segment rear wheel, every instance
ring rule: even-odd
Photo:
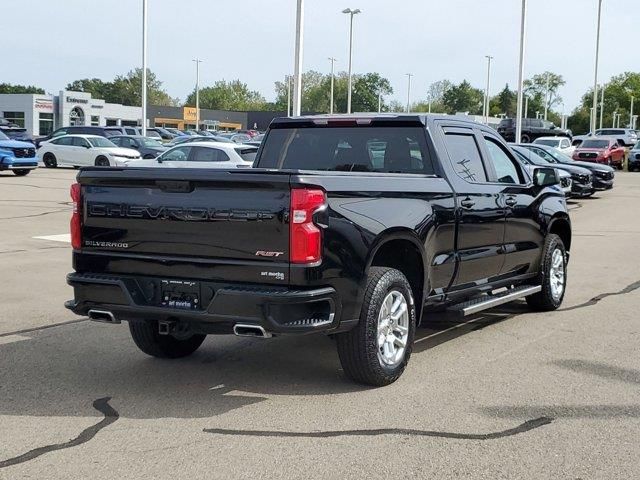
[[[564,298],[567,276],[567,259],[565,247],[560,237],[554,234],[549,234],[545,242],[538,281],[542,288],[539,293],[526,297],[528,305],[533,309],[539,311],[549,311],[557,309],[561,304]]]
[[[197,350],[203,342],[206,336],[203,334],[181,334],[178,338],[171,335],[160,335],[158,321],[142,320],[140,321],[130,321],[129,324],[130,333],[135,343],[140,350],[148,355],[160,358],[180,358],[188,356]]]
[[[521,143],[530,143],[531,141],[531,139],[529,135],[527,134],[523,134],[521,137]]]
[[[13,170],[13,173],[17,176],[25,176],[30,173],[30,170],[26,169],[22,169],[18,170]]]
[[[415,332],[416,316],[412,290],[405,276],[398,270],[385,267],[372,267],[367,278],[367,285],[358,325],[350,331],[336,335],[337,350],[345,374],[356,382],[376,386],[383,386],[393,383],[401,376],[410,358]]]
[[[100,156],[96,158],[95,162],[95,166],[110,166],[110,162],[109,161],[106,157],[102,156]]]
[[[57,166],[57,160],[54,154],[49,152],[45,153],[45,154],[43,158],[43,162],[46,168],[56,168]]]

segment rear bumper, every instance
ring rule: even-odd
[[[111,312],[117,320],[133,320],[146,319],[150,320],[188,322],[194,331],[210,334],[233,334],[233,326],[238,323],[260,326],[269,333],[293,335],[320,332],[334,332],[346,330],[353,326],[352,322],[340,322],[341,303],[337,292],[331,287],[295,290],[282,287],[267,287],[235,285],[200,281],[204,308],[187,310],[160,306],[160,278],[70,273],[66,282],[74,288],[74,299],[66,302],[65,306],[76,314],[86,316],[91,309]]]

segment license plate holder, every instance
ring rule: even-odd
[[[181,280],[163,279],[160,283],[160,306],[170,308],[185,310],[197,310],[201,308],[201,290],[199,282]]]

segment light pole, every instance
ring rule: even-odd
[[[361,13],[361,9],[355,9],[347,8],[342,11],[342,13],[350,15],[349,40],[349,50],[348,73],[348,85],[347,108],[347,113],[351,114],[352,94],[352,64],[353,42],[353,19],[354,15]]]
[[[524,116],[524,118],[527,118],[528,114],[528,97],[526,94],[524,97],[525,101]]]
[[[196,130],[200,129],[200,119],[199,96],[199,64],[202,63],[202,60],[196,58],[196,59],[191,60],[196,63]]]
[[[599,128],[602,129],[603,125],[603,120],[604,100],[604,94],[606,86],[606,84],[603,84],[601,88],[601,96],[600,113],[599,124]]]
[[[291,116],[291,75],[286,75],[286,79],[287,97],[287,112],[286,116],[288,117]]]
[[[596,39],[595,59],[594,78],[593,106],[593,113],[591,121],[591,131],[594,132],[596,128],[597,100],[597,91],[598,87],[597,83],[598,79],[598,72],[599,52],[600,38],[601,18],[602,0],[598,0],[597,32]]]
[[[635,96],[631,95],[631,100],[630,113],[630,117],[629,128],[634,128],[632,127],[633,121],[633,117],[634,101],[634,97]]]
[[[547,72],[546,77],[546,90],[545,97],[544,114],[544,118],[545,122],[547,120],[548,112],[548,108],[550,100],[549,96],[550,92],[550,77],[549,72]]]
[[[616,109],[615,111],[614,109],[613,116],[612,128],[615,128],[616,125],[615,125],[617,113]]]
[[[519,66],[518,84],[517,107],[516,129],[515,142],[521,142],[522,124],[523,102],[523,86],[525,45],[526,29],[526,12],[527,0],[522,0],[521,22],[520,37]]]
[[[409,113],[410,111],[410,103],[411,83],[411,79],[413,75],[412,73],[406,73],[406,74],[408,78],[408,82],[407,101],[406,112]]]
[[[382,92],[380,89],[378,92],[378,113],[381,113],[382,103]]]
[[[142,83],[141,87],[142,91],[141,99],[142,107],[142,121],[141,130],[142,136],[146,136],[147,112],[147,0],[142,0],[143,11],[142,12]]]
[[[483,112],[485,124],[488,124],[489,108],[489,96],[490,82],[491,62],[494,57],[488,55],[484,55],[487,60],[487,77],[485,95],[485,102]]]
[[[297,0],[296,27],[295,59],[294,64],[294,78],[293,101],[293,116],[299,116],[301,112],[302,78],[303,46],[304,24],[304,0]]]
[[[336,60],[335,58],[331,57],[327,58],[331,63],[331,70],[330,91],[330,114],[334,114],[334,64]]]

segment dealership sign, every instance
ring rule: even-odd
[[[36,109],[49,110],[53,110],[53,104],[52,100],[48,99],[38,99],[37,97],[34,101],[34,108]]]
[[[74,97],[68,96],[67,95],[65,99],[66,103],[77,103],[88,104],[90,100],[86,99],[82,99]]]

